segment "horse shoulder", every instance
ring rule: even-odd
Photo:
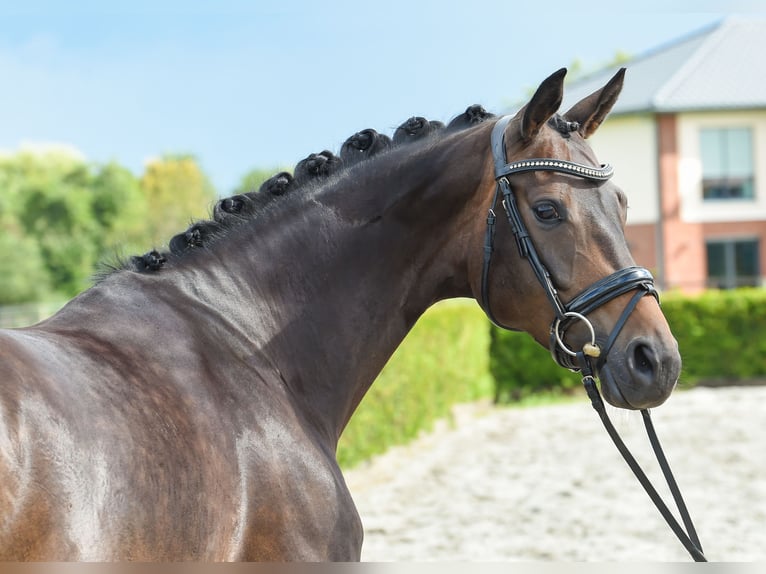
[[[267,561],[280,560],[331,561],[354,561],[360,558],[362,539],[361,521],[334,454],[301,418],[297,411],[288,408],[273,416],[261,415],[252,427],[240,431],[236,440],[240,502],[236,534],[233,538],[231,559]],[[272,408],[276,401],[270,401]]]
[[[56,555],[63,557],[77,557],[76,550],[66,533],[55,527],[54,504],[47,496],[51,487],[45,476],[47,467],[45,438],[40,436],[35,419],[36,397],[28,397],[27,388],[34,388],[44,376],[44,371],[35,365],[33,350],[26,343],[23,331],[4,331],[0,332],[0,478],[0,560],[39,560],[48,558],[48,549],[55,546],[61,550]]]

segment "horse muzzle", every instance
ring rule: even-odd
[[[677,343],[668,330],[664,332],[659,328],[631,336],[623,332],[639,302],[648,294],[660,301],[649,270],[639,267],[630,267],[618,271],[591,286],[567,304],[564,316],[555,320],[551,327],[550,349],[554,360],[562,367],[595,375],[601,380],[603,396],[614,406],[630,409],[642,409],[660,405],[667,399],[677,383],[681,368],[681,361]],[[587,315],[618,297],[633,292],[631,297],[606,337],[598,336]],[[570,349],[565,342],[567,331],[577,323],[587,326],[588,337]],[[628,343],[616,344],[627,336]]]
[[[668,398],[675,387],[681,370],[681,359],[676,345],[672,348],[656,340],[651,340],[645,337],[638,337],[629,342],[623,353],[614,351],[604,362],[597,366],[597,373],[602,385],[602,393],[607,401],[614,406],[631,409],[643,409],[659,406]]]

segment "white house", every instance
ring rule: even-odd
[[[726,288],[763,284],[766,271],[766,20],[734,17],[622,64],[627,68],[625,87],[613,111],[590,142],[600,160],[616,167],[615,181],[628,193],[629,205],[627,237],[637,263],[652,269],[661,287],[695,291],[708,287]],[[617,70],[612,67],[567,86],[563,110],[586,95],[600,88]]]

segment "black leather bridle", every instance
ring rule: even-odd
[[[560,297],[549,272],[540,258],[522,217],[509,179],[512,175],[533,171],[548,171],[562,173],[594,181],[606,181],[612,177],[613,169],[608,163],[597,168],[564,160],[548,158],[529,159],[507,163],[504,136],[512,116],[505,116],[498,121],[492,131],[491,141],[495,170],[496,187],[493,201],[488,213],[481,287],[482,305],[491,321],[498,326],[508,329],[499,322],[492,313],[489,296],[489,271],[493,252],[496,216],[495,207],[502,196],[502,204],[516,241],[520,255],[529,262],[553,309],[555,317],[551,326],[550,350],[555,361],[560,365],[571,370],[580,371],[583,367],[577,357],[577,353],[564,345],[565,334],[569,327],[578,320],[585,322],[593,332],[586,314],[624,294],[636,290],[635,301],[630,302],[607,341],[607,349],[599,350],[593,337],[585,355],[603,362],[610,348],[639,299],[645,295],[651,295],[659,300],[651,273],[643,267],[633,266],[622,269],[596,282],[565,304]]]
[[[546,171],[557,172],[594,181],[605,181],[613,176],[613,168],[607,164],[595,167],[553,158],[540,158],[528,159],[507,163],[506,158],[505,133],[512,116],[503,116],[494,126],[491,137],[491,145],[494,161],[496,188],[488,213],[484,249],[484,261],[481,280],[481,303],[489,319],[498,327],[514,330],[501,324],[492,313],[489,295],[489,274],[494,245],[496,216],[495,209],[500,198],[521,257],[529,262],[554,311],[555,317],[550,329],[550,349],[553,359],[563,367],[581,373],[586,390],[593,406],[617,448],[666,521],[695,561],[706,561],[692,521],[653,428],[648,408],[641,411],[649,438],[684,523],[685,531],[678,523],[622,441],[608,417],[603,401],[596,385],[596,374],[607,360],[607,356],[623,327],[640,300],[649,294],[659,301],[652,274],[644,267],[632,266],[621,269],[597,281],[566,303],[561,300],[552,277],[540,258],[522,217],[509,178],[516,174],[533,171]],[[619,296],[634,292],[606,340],[603,349],[597,345],[595,331],[586,315]],[[569,327],[578,321],[583,321],[590,332],[590,341],[580,350],[569,349],[564,340]]]

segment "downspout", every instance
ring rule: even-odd
[[[663,193],[662,152],[659,121],[660,122],[659,114],[654,113],[654,124],[656,151],[656,176],[657,192],[656,196],[658,220],[655,229],[655,253],[657,265],[656,280],[658,286],[661,291],[666,289],[665,246],[665,233],[664,229],[665,219],[665,215],[663,205]]]

